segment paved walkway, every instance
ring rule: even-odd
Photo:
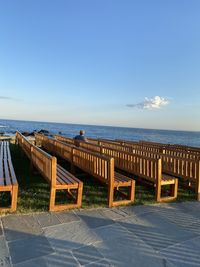
[[[26,215],[11,215],[1,218],[0,225],[0,266],[7,267],[55,267],[74,266],[103,267],[107,266],[162,267],[188,266],[186,267],[200,266],[200,203],[196,202],[181,203],[141,206],[133,206],[110,209],[101,209],[87,210],[53,213],[45,213]]]

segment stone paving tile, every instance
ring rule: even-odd
[[[48,239],[53,248],[59,253],[65,253],[66,250],[70,250],[82,247],[96,242],[99,241],[95,233],[92,232],[87,226],[84,222],[80,221],[78,222],[74,222],[51,227],[45,229],[45,235]]]
[[[198,213],[198,208],[197,210],[193,209],[193,206],[192,204],[196,204],[196,202],[189,202],[188,209],[190,210],[187,210],[186,205],[186,203],[171,203],[167,205],[162,205],[159,210],[159,214],[168,220],[180,226],[186,231],[192,232],[198,234],[196,235],[200,235],[200,216]],[[197,203],[199,207],[200,207],[200,203]],[[197,207],[197,205],[193,205],[196,207]]]
[[[66,223],[78,221],[81,219],[73,212],[69,211],[64,211],[62,212],[58,212],[54,213],[57,218],[58,218],[61,223]]]
[[[121,209],[119,207],[115,207],[113,208],[108,208],[110,209],[106,208],[101,210],[101,214],[108,218],[112,220],[116,220],[125,218],[127,215],[127,213],[126,213]]]
[[[13,264],[15,264],[32,259],[50,254],[54,252],[54,251],[51,247],[47,239],[43,236],[35,236],[30,238],[8,242],[8,245],[12,261]]]
[[[182,208],[183,210],[183,207],[186,214],[190,214],[190,215],[194,217],[192,218],[199,219],[200,221],[200,202],[196,201],[194,203],[194,201],[192,202],[186,202],[180,203],[183,205],[181,205],[177,208]]]
[[[122,237],[128,233],[129,233],[126,228],[122,227],[120,224],[116,223],[111,225],[110,225],[98,228],[97,228],[93,230],[97,236],[99,240],[104,241],[108,240],[112,240],[116,238]]]
[[[194,223],[200,223],[200,219],[199,219],[195,217],[191,214],[187,212],[187,214],[183,209],[179,208],[178,210],[177,206],[173,205],[169,208],[169,207],[167,208],[163,207],[159,209],[159,214],[166,218],[174,223],[175,223],[181,226],[188,226]]]
[[[184,229],[177,225],[164,218],[159,213],[155,212],[156,213],[148,213],[126,218],[119,223],[140,238],[146,243],[151,246],[158,251],[162,249],[180,242],[188,240],[195,237],[196,235],[194,232],[184,231]]]
[[[34,215],[35,217],[38,221],[42,228],[43,228],[56,225],[61,224],[61,223],[54,213],[48,212],[44,213],[42,213]]]
[[[33,215],[20,215],[22,216],[16,215],[8,215],[10,216],[3,217],[2,220],[3,225],[6,239],[7,241],[11,241],[15,240],[28,238],[33,235],[39,235],[42,233],[42,229],[38,223],[35,219]]]
[[[83,210],[75,213],[87,224],[87,226],[90,228],[95,228],[107,225],[113,224],[114,222],[114,221],[108,218],[106,218],[101,209],[98,209],[94,210]]]
[[[67,252],[67,250],[65,253],[61,254],[54,253],[47,256],[42,257],[38,258],[28,261],[23,262],[18,264],[16,264],[12,267],[75,267],[80,266],[76,260],[74,258],[71,252]]]
[[[74,256],[78,261],[81,265],[85,265],[90,263],[94,263],[101,260],[102,259],[102,255],[99,252],[94,246],[90,245],[88,246],[82,247],[78,249],[72,250],[72,252]]]
[[[154,205],[144,205],[146,206],[141,205],[125,206],[119,207],[120,210],[125,213],[125,217],[130,216],[135,216],[141,214],[149,213],[151,212],[155,212],[160,208],[160,204],[156,204]]]
[[[161,255],[165,257],[168,261],[172,262],[176,267],[195,267],[200,266],[200,237],[193,239],[167,248],[161,251],[160,252]]]
[[[103,242],[99,242],[94,245],[105,258],[109,262],[114,266],[117,267],[137,266],[144,267],[176,267],[170,263],[163,257],[154,251],[151,247],[146,244],[141,240],[131,233],[129,234],[114,240],[115,241],[107,239],[107,240]]]
[[[111,266],[115,267],[114,266],[110,264],[107,260],[103,259],[104,260],[97,261],[99,262],[91,263],[83,266],[86,267],[113,267]]]
[[[12,266],[10,265],[9,254],[8,250],[6,246],[6,242],[3,236],[1,236],[0,239],[0,266],[3,267],[8,267]]]

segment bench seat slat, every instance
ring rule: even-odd
[[[74,184],[71,180],[67,179],[69,178],[65,173],[61,173],[57,171],[57,181],[59,181],[59,184],[64,184],[62,185],[69,184]]]
[[[115,172],[115,179],[120,181],[124,181],[129,182],[127,181],[133,180],[131,178],[121,174],[117,172]]]
[[[64,184],[68,183],[66,184],[77,184],[81,182],[74,176],[59,165],[57,167],[57,177],[59,177],[64,183]]]
[[[4,171],[5,185],[8,186],[12,184],[11,182],[11,178],[10,176],[8,163],[7,158],[7,142],[4,142],[3,145],[3,161]]]
[[[10,207],[8,207],[4,208],[0,207],[0,211],[6,211],[10,210],[11,211],[15,211],[17,207],[17,206],[18,184],[14,170],[12,163],[9,145],[9,142],[5,141],[0,143],[0,191],[5,192],[10,192],[11,196],[11,202]]]
[[[8,163],[10,171],[12,182],[12,184],[16,185],[18,184],[17,180],[13,166],[11,156],[9,147],[9,143],[8,142],[6,147],[7,149],[7,155]]]
[[[5,181],[6,185],[11,185],[12,184],[9,170],[8,163],[7,159],[4,159],[3,161],[4,165],[5,177]]]
[[[3,142],[0,142],[0,185],[3,186],[4,185],[4,181],[3,166]]]

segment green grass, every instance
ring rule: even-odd
[[[48,211],[50,189],[49,185],[41,175],[35,170],[31,171],[30,168],[30,163],[28,159],[16,145],[10,145],[13,163],[16,175],[18,180],[19,186],[17,213],[28,213],[35,212]],[[83,181],[84,185],[83,195],[82,208],[88,208],[107,207],[107,187],[89,175],[86,174],[77,169],[76,171],[76,175],[79,179]],[[147,186],[137,183],[136,186],[136,192],[135,201],[134,205],[139,204],[143,205],[146,204],[155,203],[155,192],[152,186]],[[193,191],[184,189],[179,186],[178,196],[177,201],[195,200],[195,195]],[[70,202],[70,200],[66,198],[66,194],[64,191],[60,191],[57,195],[56,200],[57,203],[63,203],[63,199]],[[0,197],[0,202],[4,201],[4,203],[9,202],[9,195],[1,192]],[[69,164],[63,161],[58,160],[59,163],[69,171]],[[120,199],[119,195],[116,194],[115,198]]]

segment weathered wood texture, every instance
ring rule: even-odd
[[[99,149],[101,154],[112,156],[115,160],[115,167],[138,176],[151,182],[156,188],[156,200],[158,201],[171,200],[176,198],[177,196],[178,179],[170,175],[170,176],[163,173],[162,168],[162,162],[158,155],[152,153],[148,151],[144,151],[144,154],[138,155],[120,150],[114,149],[110,147],[104,147],[90,144],[82,142],[80,146],[90,150],[90,149],[95,150]],[[171,185],[174,189],[173,194],[167,197],[161,197],[161,187],[165,185]]]
[[[16,137],[18,143],[22,149],[26,154],[35,168],[37,169],[50,185],[50,190],[49,211],[56,211],[73,208],[77,208],[81,207],[82,199],[83,183],[73,175],[57,164],[57,159],[36,146],[30,143],[21,133],[17,132]],[[56,190],[64,190],[74,199],[74,203],[66,204],[56,204]]]
[[[116,150],[127,152],[142,156],[149,157],[155,159],[162,159],[162,172],[182,179],[187,180],[189,186],[191,187],[191,184],[194,184],[196,192],[196,197],[199,201],[200,196],[199,181],[200,180],[199,167],[198,168],[200,157],[200,148],[190,147],[186,146],[176,145],[163,144],[154,142],[142,141],[137,142],[131,141],[117,140],[117,142],[106,140],[101,140],[99,139],[97,143],[101,145],[101,147],[89,145],[87,142],[79,145],[90,150],[102,153],[103,147],[111,150],[111,149]],[[118,163],[115,159],[115,165]],[[121,158],[121,162],[125,159]],[[120,156],[121,157],[123,153],[121,153]]]
[[[18,184],[13,166],[10,153],[9,142],[5,141],[4,142],[0,142],[0,192],[6,192],[6,191],[10,192],[11,196],[11,203],[10,207],[0,207],[0,211],[2,212],[7,211],[16,211],[17,205],[18,188]]]
[[[53,139],[37,134],[35,136],[38,141],[42,142],[42,146],[46,149],[56,154],[64,159],[68,161],[75,166],[90,174],[108,186],[108,203],[109,207],[117,206],[119,205],[128,204],[134,202],[135,184],[134,180],[130,178],[120,174],[114,171],[114,158],[102,155],[80,148],[78,148],[70,144],[64,143],[57,140]],[[123,196],[127,199],[119,200],[115,200],[114,195],[115,189],[121,192],[120,189],[124,187],[128,187],[128,194]]]

